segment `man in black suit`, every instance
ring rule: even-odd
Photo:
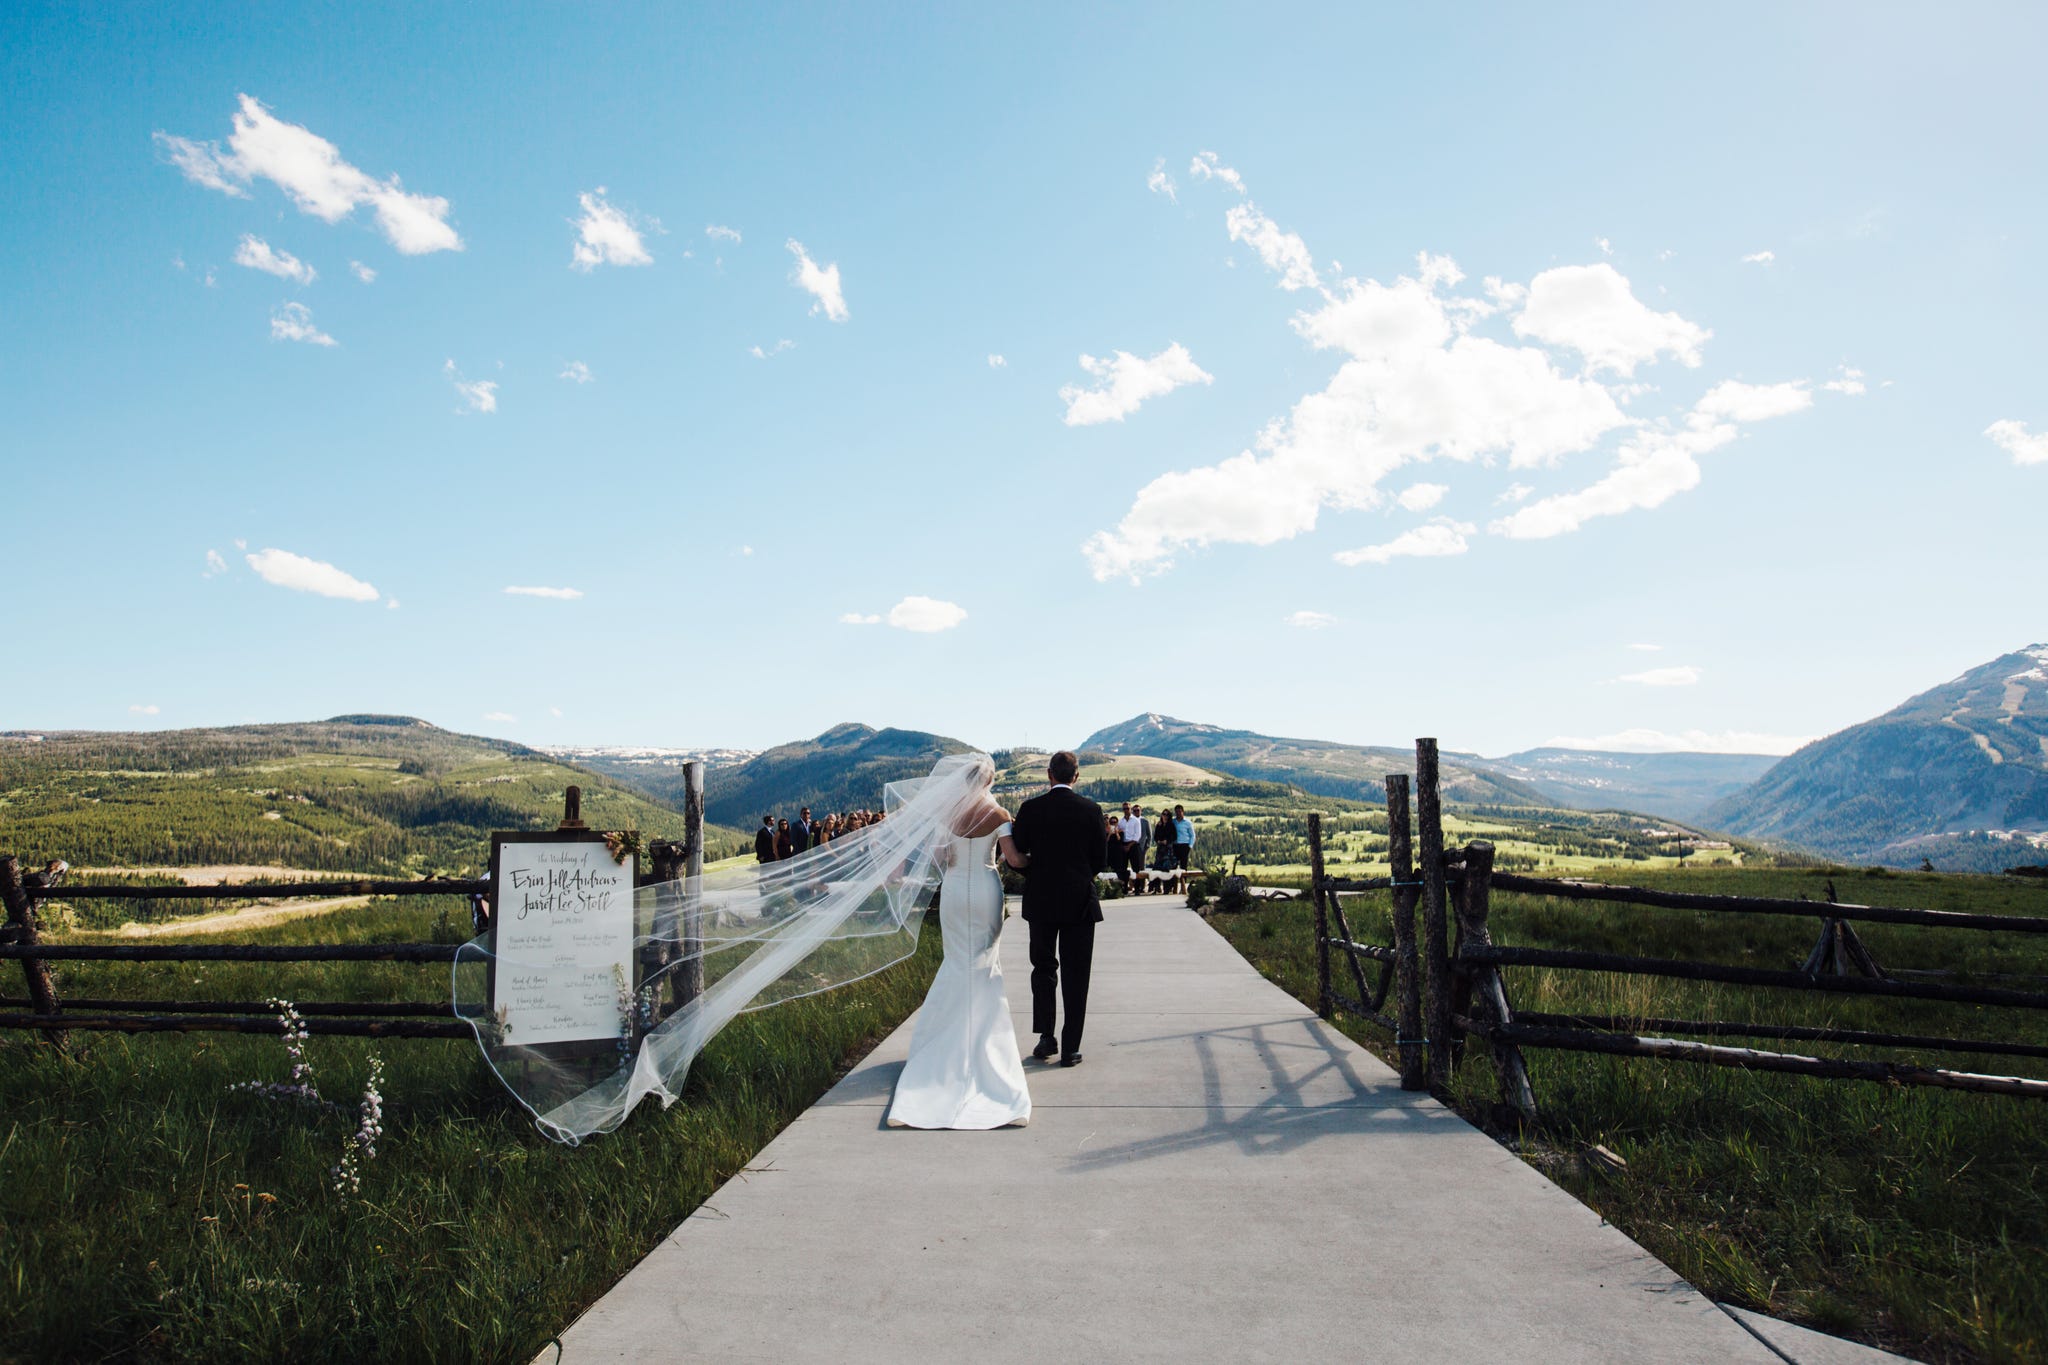
[[[756,833],[755,848],[757,863],[769,863],[777,860],[776,847],[776,835],[772,816],[764,815],[761,827]]]
[[[1041,1035],[1032,1055],[1043,1062],[1059,1052],[1061,1066],[1079,1065],[1096,923],[1103,918],[1096,892],[1096,875],[1106,867],[1105,815],[1099,805],[1072,789],[1080,768],[1075,754],[1064,750],[1052,755],[1048,765],[1049,790],[1023,802],[1012,823],[1012,841],[1027,857],[1022,916],[1029,926],[1034,1031]],[[1065,1019],[1054,1039],[1058,1003],[1064,1003]]]

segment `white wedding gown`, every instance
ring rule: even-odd
[[[930,1129],[990,1129],[1027,1123],[1031,1104],[996,947],[1003,925],[1003,888],[991,856],[997,840],[1011,831],[1008,823],[980,837],[951,836],[950,861],[941,880],[940,909],[944,957],[915,1022],[909,1057],[899,1078],[887,1120],[888,1126]]]

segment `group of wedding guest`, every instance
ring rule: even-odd
[[[1143,876],[1145,872],[1171,873],[1188,870],[1195,838],[1193,823],[1181,805],[1161,810],[1155,819],[1148,820],[1142,805],[1124,802],[1121,816],[1105,816],[1105,838],[1109,869],[1125,891],[1131,890],[1135,879],[1141,890],[1166,887],[1165,880]]]
[[[755,837],[755,856],[759,864],[786,860],[881,821],[884,813],[863,808],[849,812],[829,814],[815,821],[810,807],[804,806],[795,820],[764,815]]]

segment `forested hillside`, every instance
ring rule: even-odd
[[[775,746],[736,766],[711,768],[706,775],[706,818],[743,829],[755,828],[763,814],[793,816],[806,804],[818,813],[882,807],[885,783],[928,775],[938,757],[971,749],[961,741],[925,732],[874,728],[856,723],[842,723],[814,739]]]
[[[548,828],[559,818],[564,787],[583,786],[585,820],[601,828],[637,828],[649,837],[681,837],[682,814],[608,778],[565,765],[511,742],[457,734],[408,717],[353,715],[322,722],[137,733],[21,731],[0,735],[0,848],[37,861],[60,858],[79,866],[277,865],[312,870],[408,874],[474,872],[487,860],[490,831]],[[715,856],[740,845],[736,831],[710,829],[706,849]]]

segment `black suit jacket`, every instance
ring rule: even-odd
[[[756,831],[755,852],[758,862],[776,861],[776,835],[771,829],[764,827]]]
[[[1012,840],[1030,859],[1025,875],[1022,917],[1027,921],[1054,924],[1102,921],[1103,917],[1096,891],[1095,874],[1106,869],[1105,819],[1101,806],[1069,788],[1055,788],[1024,801],[1012,823]]]

